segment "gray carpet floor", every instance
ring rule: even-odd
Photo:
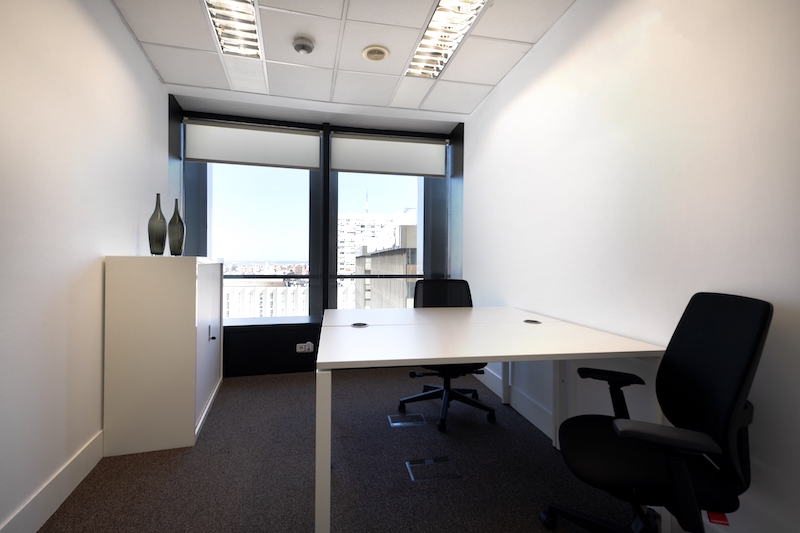
[[[560,502],[618,523],[627,523],[633,518],[628,506],[580,482],[568,471],[548,438],[471,376],[459,379],[456,386],[477,388],[482,401],[497,409],[497,423],[488,423],[485,413],[453,401],[446,434],[436,430],[440,401],[409,403],[406,415],[421,414],[425,425],[392,427],[388,415],[396,415],[399,398],[421,392],[423,379],[410,379],[405,368],[334,371],[332,427],[332,529],[333,533],[454,532],[541,532],[538,514],[549,501]],[[39,532],[314,532],[314,374],[299,373],[225,378],[195,447],[103,458]],[[411,468],[418,480],[412,480],[405,462],[435,459]],[[583,530],[562,522],[558,531],[570,532]],[[423,382],[437,383],[435,376]]]

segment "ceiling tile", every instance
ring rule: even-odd
[[[230,89],[224,69],[218,54],[214,53],[144,43],[143,47],[162,79],[166,83],[211,88]]]
[[[271,7],[296,12],[323,16],[329,18],[342,19],[343,6],[344,0],[258,0],[259,7]]]
[[[439,80],[420,108],[424,110],[468,114],[472,112],[489,93],[493,88],[492,86],[461,83]]]
[[[338,72],[333,97],[334,102],[380,106],[387,106],[391,100],[395,88],[399,80],[398,76],[375,75],[353,72]]]
[[[322,68],[334,68],[341,21],[316,16],[312,16],[260,8],[260,15],[263,43],[266,59]],[[315,48],[311,54],[303,55],[296,52],[293,47],[294,38],[299,35],[312,39]]]
[[[161,0],[113,0],[138,40],[142,42],[177,46],[208,51],[216,51],[216,41],[202,3],[197,0],[172,0],[168,2]]]
[[[352,20],[408,27],[420,29],[427,25],[434,8],[438,4],[438,0],[403,0],[402,5],[398,4],[397,0],[350,0],[347,10],[346,19]]]
[[[442,122],[441,116],[432,120],[430,111],[442,112],[457,121],[469,114],[575,0],[492,0],[439,79],[407,78],[402,75],[438,0],[257,0],[265,57],[262,61],[221,55],[202,0],[113,0],[171,94],[188,96],[213,93],[220,109],[247,105],[249,114],[271,105],[268,115],[316,113],[322,116],[331,112],[342,121],[344,104],[359,106],[348,112],[348,122],[375,121],[379,116],[395,125],[408,121],[416,128],[431,122]],[[363,49],[371,44],[387,47],[390,56],[382,62],[372,62],[362,57]],[[316,44],[313,54],[301,55],[295,52],[291,43],[298,34],[309,38]],[[392,107],[388,120],[384,107]]]
[[[495,85],[509,72],[533,46],[529,44],[509,41],[504,41],[470,36],[461,45],[440,76],[442,80],[469,82]]]
[[[244,58],[229,56],[223,56],[223,60],[229,77],[232,90],[237,91],[263,94],[267,94],[266,78],[264,72],[264,61],[248,58]]]
[[[329,101],[330,97],[333,74],[333,70],[284,64],[280,63],[267,62],[268,87],[271,95],[322,101]]]
[[[343,70],[381,74],[402,75],[416,47],[420,32],[412,29],[375,24],[351,21],[347,21],[342,41],[338,67]],[[364,48],[371,45],[379,45],[389,50],[389,56],[382,61],[376,62],[368,60],[362,56]]]
[[[391,102],[390,107],[395,107],[417,109],[428,93],[433,85],[435,80],[428,78],[423,78],[404,76],[394,97]]]
[[[486,9],[473,29],[470,35],[490,37],[501,39],[536,43],[574,2],[574,0],[496,0]]]

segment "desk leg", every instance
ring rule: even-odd
[[[315,480],[315,533],[329,533],[331,518],[331,424],[332,379],[331,370],[316,370],[316,434],[315,463],[316,467]]]
[[[502,403],[506,405],[510,403],[511,386],[510,385],[510,362],[502,362],[501,365],[502,396]]]
[[[567,379],[568,362],[565,360],[555,360],[553,363],[553,408],[552,412],[553,430],[553,445],[560,450],[560,446],[558,434],[561,423],[569,417],[569,389]]]

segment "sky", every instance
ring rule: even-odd
[[[211,187],[211,229],[210,256],[230,261],[308,262],[309,179],[307,170],[224,164],[210,164]],[[345,173],[339,173],[339,213],[364,213],[369,197],[369,212],[395,214],[417,206],[417,177]]]

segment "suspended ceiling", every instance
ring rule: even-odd
[[[478,20],[437,79],[403,76],[438,1],[434,0],[256,0],[263,54],[262,60],[222,55],[203,0],[113,0],[162,82],[184,109],[270,119],[388,129],[447,132],[465,119],[530,50],[575,0],[491,0],[479,15]],[[363,58],[363,48],[377,44],[389,50],[389,56],[379,63]],[[295,51],[292,44],[296,36],[306,36],[314,42],[314,52],[303,56]]]

